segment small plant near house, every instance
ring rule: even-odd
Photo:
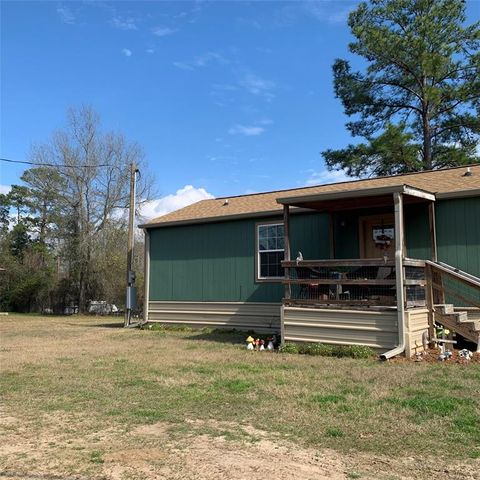
[[[299,350],[299,345],[294,343],[285,343],[284,345],[280,347],[279,351],[282,353],[295,354],[301,353]]]
[[[371,348],[357,345],[347,346],[328,345],[319,343],[304,343],[300,344],[292,343],[287,343],[279,349],[281,353],[298,354],[317,356],[338,357],[338,358],[345,357],[360,359],[361,358],[372,358],[375,354]]]

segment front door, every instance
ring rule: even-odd
[[[360,217],[359,221],[360,229],[360,253],[363,258],[382,258],[386,255],[393,261],[395,253],[395,223],[393,214],[384,214],[382,215],[377,215]]]

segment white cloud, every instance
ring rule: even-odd
[[[345,24],[348,18],[349,13],[360,3],[356,0],[309,0],[307,1],[289,2],[284,5],[275,12],[274,19],[274,24],[279,27],[291,26],[297,23],[306,16],[313,18],[318,21],[331,24]]]
[[[213,62],[224,64],[229,63],[222,55],[217,52],[210,51],[196,57],[190,61],[179,61],[173,62],[173,65],[178,68],[186,70],[194,70],[197,68],[201,68],[206,67]]]
[[[214,198],[215,197],[203,188],[197,188],[191,185],[186,185],[174,194],[170,194],[164,197],[147,202],[141,208],[141,216],[146,219],[150,219],[156,217],[161,216],[202,200]]]
[[[152,29],[152,33],[157,36],[160,37],[168,36],[174,34],[177,30],[167,27],[157,26]]]
[[[57,8],[56,10],[62,22],[66,24],[74,24],[75,22],[75,17],[71,10],[67,7],[63,5],[60,4]]]
[[[184,62],[174,61],[173,64],[176,67],[185,70],[194,70],[194,69],[188,62]]]
[[[257,123],[261,125],[269,125],[273,124],[273,121],[271,119],[267,118],[264,117],[264,118],[259,119]]]
[[[341,2],[329,0],[324,0],[320,1],[309,1],[304,3],[303,7],[306,13],[321,21],[325,21],[332,24],[345,23],[351,10],[356,6],[356,2],[352,1],[348,1]]]
[[[0,184],[0,194],[8,194],[11,189],[11,185],[4,185]]]
[[[132,52],[131,50],[127,48],[123,48],[122,51],[123,54],[127,57],[128,57],[132,56]]]
[[[146,53],[151,54],[155,53],[155,50],[152,48],[148,48],[150,49],[146,49]]]
[[[230,128],[227,132],[232,135],[257,136],[263,134],[267,130],[263,127],[273,124],[272,120],[268,118],[261,118],[252,125],[247,126],[238,124]]]
[[[271,81],[266,80],[255,74],[249,73],[242,78],[239,83],[244,88],[250,93],[257,96],[263,96],[266,100],[271,100],[276,96],[271,92],[275,87],[275,83]]]
[[[308,178],[305,183],[306,186],[318,185],[348,181],[355,180],[355,177],[349,177],[343,170],[333,171],[325,170],[319,171],[319,172],[312,170],[305,171],[311,175]]]
[[[129,17],[123,18],[120,16],[116,15],[110,20],[110,24],[114,27],[123,30],[137,30],[137,27],[135,19],[133,17]]]
[[[260,135],[265,132],[265,128],[264,128],[260,126],[253,126],[235,125],[228,130],[228,133],[232,135],[256,136]]]

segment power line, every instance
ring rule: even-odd
[[[44,163],[33,162],[21,160],[15,160],[4,158],[0,158],[0,161],[17,164],[24,164],[43,167],[64,168],[93,168],[112,167],[116,167],[113,165],[106,164],[92,165],[63,165]]]

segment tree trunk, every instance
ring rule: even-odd
[[[79,290],[78,309],[79,313],[84,313],[85,309],[86,297],[86,287],[85,276],[84,265],[82,265],[79,277]]]
[[[431,131],[428,119],[428,113],[424,113],[422,120],[423,122],[423,162],[425,170],[432,170],[433,166],[432,161],[431,142],[432,140],[431,135]]]
[[[422,103],[422,122],[423,144],[423,162],[424,170],[432,170],[433,165],[432,165],[431,142],[432,141],[431,134],[431,130],[429,120],[429,102],[426,96],[426,87],[427,85],[425,76],[424,78],[423,76],[422,81],[423,88],[422,89],[423,96]]]

